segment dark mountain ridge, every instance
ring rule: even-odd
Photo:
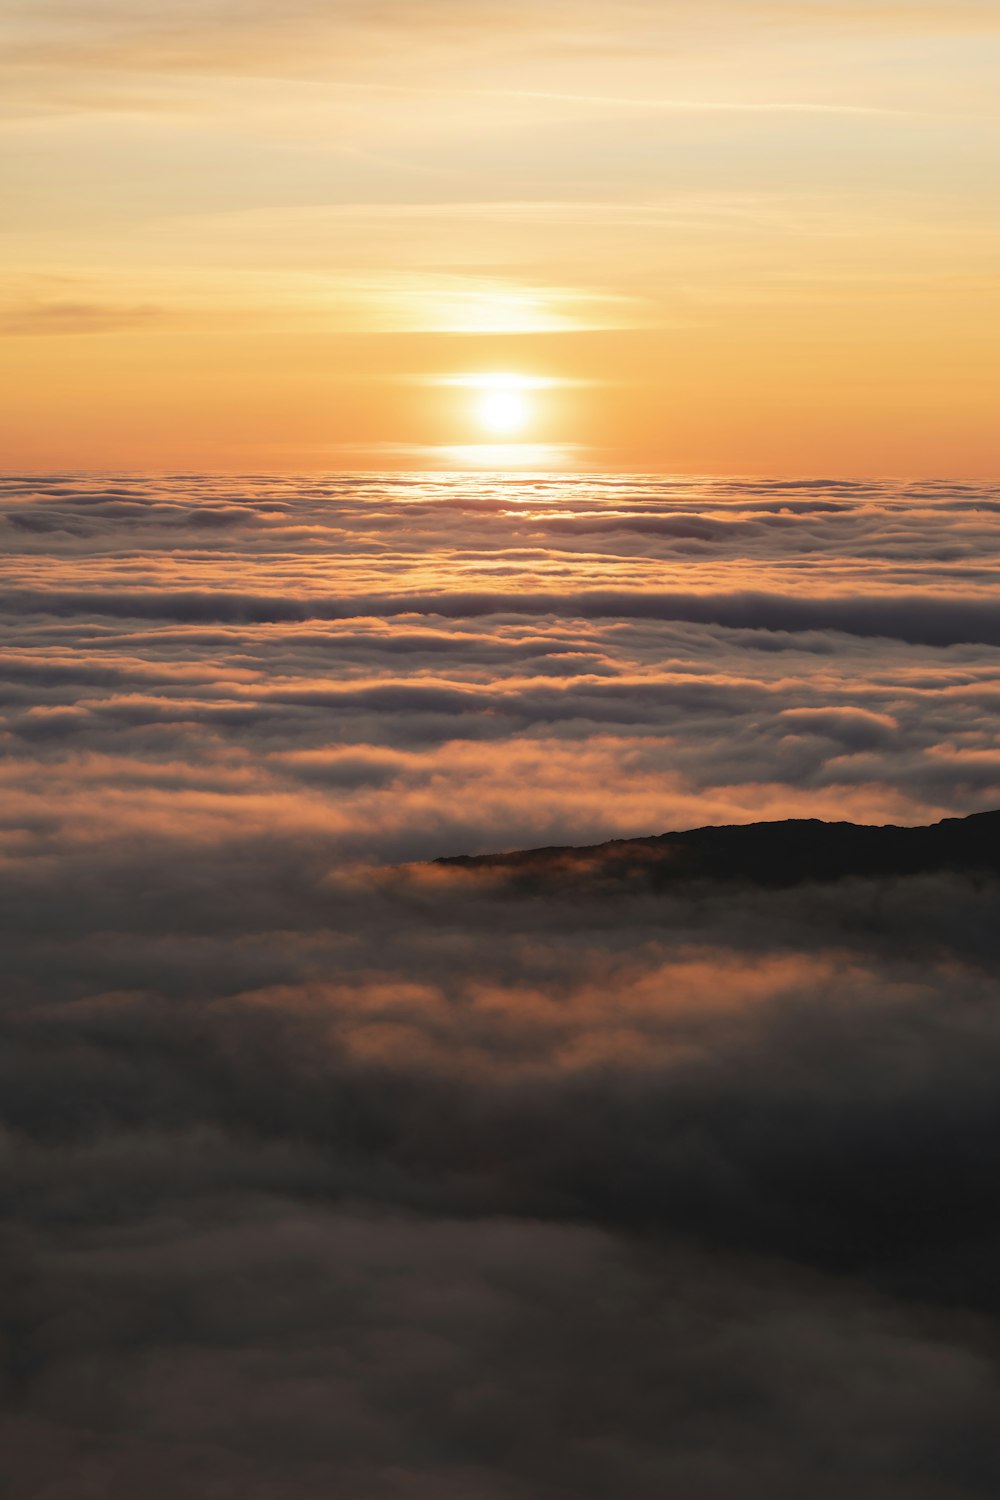
[[[870,825],[803,819],[708,827],[586,846],[551,847],[499,854],[437,859],[435,865],[486,873],[520,890],[540,890],[554,883],[659,888],[682,882],[707,881],[782,887],[855,878],[885,879],[945,872],[1000,877],[1000,813],[999,809],[922,826]]]

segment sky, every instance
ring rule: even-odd
[[[618,1],[468,0],[204,0],[0,0],[0,80],[4,215],[0,233],[0,423],[10,469],[259,471],[500,468],[659,472],[989,477],[997,472],[998,65],[1000,14],[992,0],[917,0],[864,4],[833,0]],[[494,393],[518,389],[517,409],[484,405],[484,379]]]

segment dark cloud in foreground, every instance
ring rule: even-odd
[[[136,481],[67,478],[7,484],[8,598],[0,672],[0,1140],[4,1153],[0,1451],[10,1500],[416,1500],[802,1500],[964,1500],[1000,1492],[1000,1207],[1000,934],[995,826],[1000,795],[1000,681],[993,627],[998,512],[984,487],[542,480]],[[541,855],[434,864],[434,856],[598,841],[709,823],[748,825]],[[626,603],[668,598],[702,601],[688,620]],[[226,601],[227,613],[179,615],[176,599]],[[761,822],[818,815],[897,829]],[[298,614],[251,619],[252,599],[278,600]],[[391,599],[443,603],[423,616],[395,612]],[[315,602],[336,598],[351,617],[325,619]]]
[[[217,848],[208,871],[179,866],[133,871],[82,913],[48,911],[49,929],[26,932],[9,911],[10,988],[2,1027],[8,1209],[4,1448],[12,1495],[446,1496],[780,1495],[987,1496],[1000,1481],[996,1177],[1000,1142],[997,883],[950,872],[773,889],[702,881],[667,892],[536,889],[529,901],[471,868],[316,875],[288,892],[282,871]]]

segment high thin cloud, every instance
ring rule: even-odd
[[[621,24],[651,26],[666,34],[691,35],[723,18],[750,27],[861,27],[867,29],[995,30],[996,14],[988,0],[912,0],[866,5],[838,0],[708,0],[695,19],[683,0],[626,0],[611,7],[606,0],[546,0],[541,4],[501,4],[496,0],[437,0],[416,10],[404,0],[303,0],[279,5],[273,0],[218,0],[209,6],[180,0],[153,6],[142,0],[96,0],[84,7],[61,0],[39,7],[14,1],[6,8],[13,37],[22,36],[22,61],[63,60],[63,48],[78,48],[75,57],[163,70],[186,65],[241,64],[243,47],[279,43],[279,54],[320,38],[360,34],[368,46],[404,34],[438,32],[442,45],[480,44],[484,32],[509,43],[527,36],[555,42],[570,22],[585,39],[590,33],[604,34]]]

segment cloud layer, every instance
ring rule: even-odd
[[[1000,777],[995,577],[999,494],[982,487],[437,478],[256,482],[68,478],[5,483],[0,878],[5,967],[1,1093],[6,1190],[3,1452],[13,1500],[212,1496],[259,1500],[536,1500],[742,1496],[941,1500],[994,1495],[1000,1483],[996,1180],[1000,1043],[995,884],[945,873],[784,889],[552,889],[527,899],[474,871],[418,863],[435,856],[793,814],[913,823],[998,805]]]
[[[57,821],[73,848],[161,814],[187,833],[315,828],[345,854],[412,858],[796,813],[916,822],[993,806],[1000,790],[996,491],[983,487],[540,480],[528,476],[502,485],[458,478],[234,483],[197,481],[9,481],[2,513],[8,559],[0,620],[11,636],[5,659],[5,776],[15,841]]]

